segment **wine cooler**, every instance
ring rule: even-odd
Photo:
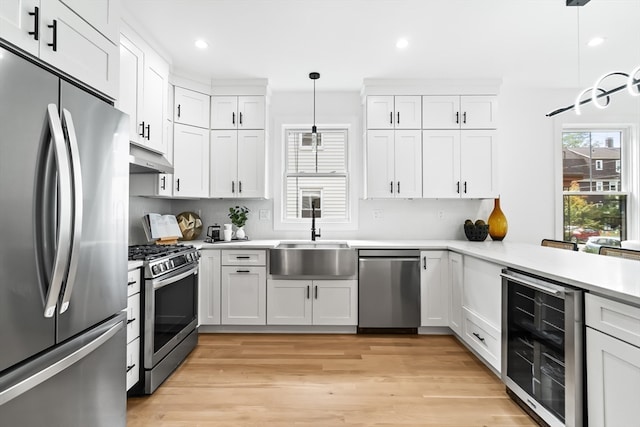
[[[551,426],[579,427],[583,425],[584,417],[583,407],[584,397],[583,379],[584,359],[583,346],[584,340],[583,291],[552,281],[505,268],[502,274],[503,293],[502,348],[502,378],[509,390],[545,422]]]

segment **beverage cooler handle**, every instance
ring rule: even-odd
[[[50,134],[53,141],[53,149],[57,167],[58,181],[58,206],[59,204],[57,242],[50,282],[45,299],[44,310],[44,316],[50,318],[54,316],[56,307],[65,277],[66,269],[71,248],[73,218],[71,168],[69,160],[69,153],[66,146],[61,122],[58,114],[58,110],[55,104],[49,104],[47,108]]]
[[[509,281],[523,285],[551,295],[559,295],[564,293],[562,291],[527,280],[520,277],[515,277],[508,274],[502,273],[501,276]]]
[[[65,288],[61,305],[59,311],[60,315],[68,309],[72,292],[78,265],[79,249],[82,233],[83,211],[83,199],[82,176],[77,138],[71,114],[68,110],[63,109],[63,127],[66,132],[71,157],[73,192],[73,234],[70,259]]]

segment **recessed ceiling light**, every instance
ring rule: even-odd
[[[208,43],[205,41],[201,39],[199,39],[195,41],[195,46],[200,49],[205,49],[208,47]]]
[[[588,41],[588,46],[593,47],[603,44],[604,40],[604,38],[600,37],[595,37]]]
[[[403,49],[407,47],[409,43],[407,39],[403,38],[402,38],[398,40],[396,44],[396,47],[400,49]]]

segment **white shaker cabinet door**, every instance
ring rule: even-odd
[[[265,129],[265,100],[263,96],[238,96],[238,129]]]
[[[266,196],[265,173],[265,151],[264,130],[238,130],[237,149],[237,191],[236,196],[240,198],[262,198]]]
[[[210,183],[210,197],[219,198],[231,198],[236,197],[237,186],[238,152],[238,143],[237,145],[238,132],[233,130],[213,130],[211,134]]]
[[[175,123],[180,123],[209,129],[210,111],[210,99],[209,95],[179,87],[175,87],[174,94],[174,106],[175,104],[174,119]]]
[[[460,143],[461,197],[466,198],[494,198],[498,196],[497,191],[497,135],[495,131],[485,130],[478,130],[476,131],[462,131]]]
[[[179,124],[174,124],[174,188],[173,193],[174,197],[187,197],[196,198],[207,197],[209,193],[209,131],[205,129]]]
[[[433,96],[422,96],[422,125],[423,129],[459,129],[461,121],[460,110],[460,96],[443,96],[435,95]]]
[[[421,113],[421,96],[394,96],[394,107],[395,111],[394,113],[395,129],[421,129],[422,114]]]
[[[394,116],[394,96],[367,96],[367,121],[366,125],[367,129],[393,129],[395,121]]]
[[[142,110],[144,67],[144,56],[143,51],[125,36],[122,35],[120,41],[120,75],[119,96],[117,102],[117,106],[120,110],[129,115],[129,139],[142,144],[146,144],[146,139],[142,139]]]
[[[0,37],[33,55],[38,57],[39,47],[40,29],[38,23],[41,11],[39,0],[2,0],[0,3]],[[38,13],[38,19],[35,18]]]
[[[637,425],[640,418],[640,405],[638,405],[638,396],[640,396],[640,349],[625,342],[587,327],[586,337],[587,389],[589,427],[612,427]]]
[[[222,317],[221,321],[223,325],[266,325],[266,267],[230,266],[222,266],[222,308],[221,313]]]
[[[358,321],[358,284],[357,280],[314,280],[312,292],[313,306],[313,325],[337,325],[346,326],[357,325]]]
[[[238,125],[238,96],[212,96],[211,99],[211,122],[210,120],[211,129],[218,129],[222,130],[227,129],[237,129]]]
[[[312,301],[311,296],[312,282],[308,280],[267,280],[267,324],[272,325],[310,325],[312,322]]]
[[[367,193],[367,198],[394,198],[395,194],[394,155],[394,130],[369,130],[367,133]]]
[[[202,250],[201,255],[199,271],[199,305],[198,316],[200,325],[219,325],[221,322],[221,250]]]
[[[148,52],[145,55],[144,78],[143,103],[144,139],[144,143],[150,148],[163,153],[167,153],[168,149],[166,145],[166,141],[163,135],[165,124],[165,116],[167,101],[167,90],[169,71],[168,64],[155,54]]]
[[[462,116],[461,125],[461,129],[497,129],[497,97],[493,96],[461,96],[460,107]]]
[[[463,323],[463,298],[462,294],[463,290],[463,257],[460,253],[450,252],[448,260],[449,260],[449,326],[454,332],[460,336],[463,334],[462,327]]]
[[[57,0],[65,5],[72,10],[90,24],[94,28],[114,43],[118,44],[118,33],[120,17],[120,0]]]
[[[447,251],[422,251],[420,255],[421,281],[421,326],[449,326],[449,274],[448,255]]]
[[[395,180],[394,189],[396,198],[418,198],[422,197],[422,155],[421,130],[395,130],[394,157],[394,168]]]
[[[422,189],[424,198],[460,198],[460,131],[454,130],[425,130],[423,133],[423,151],[422,155],[423,177]]]

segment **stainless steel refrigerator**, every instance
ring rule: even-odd
[[[36,64],[0,46],[0,426],[38,427],[43,426],[85,427],[92,426],[126,426],[125,354],[126,350],[126,317],[122,311],[126,305],[128,219],[128,117],[107,103]]]

